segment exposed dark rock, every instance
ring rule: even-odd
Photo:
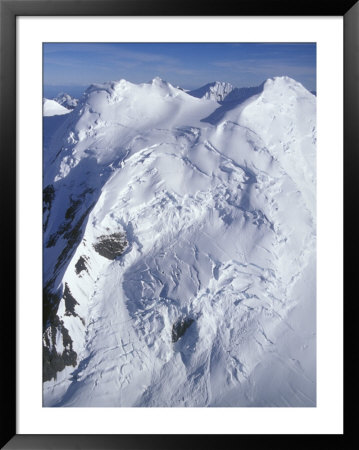
[[[61,297],[57,294],[52,292],[49,286],[44,287],[43,308],[43,322],[44,326],[43,341],[43,381],[47,381],[53,378],[56,379],[57,372],[63,370],[65,366],[76,366],[77,360],[77,355],[73,348],[73,342],[68,331],[56,313]],[[72,315],[79,318],[84,322],[75,311],[75,305],[78,303],[72,295],[69,286],[65,282],[65,289],[62,297],[65,302],[65,315]],[[59,343],[55,341],[59,331],[62,338],[62,345],[64,349],[61,354],[58,351]]]
[[[85,219],[94,205],[92,203],[89,207],[80,218],[74,227],[70,230],[64,234],[64,238],[68,240],[67,244],[62,251],[58,259],[54,270],[56,271],[66,259],[70,251],[73,250],[75,245],[78,241],[80,237],[81,233],[81,228]]]
[[[53,185],[49,184],[51,185],[46,186],[43,191],[43,215],[44,219],[43,226],[43,231],[46,231],[49,219],[51,207],[52,207],[52,203],[55,197],[55,191]]]
[[[58,239],[60,235],[58,234],[60,233],[55,233],[51,234],[46,244],[46,248],[49,248],[55,246]]]
[[[46,248],[49,248],[55,246],[59,237],[63,235],[66,239],[66,234],[70,231],[74,220],[76,215],[79,210],[81,205],[85,199],[88,194],[92,194],[95,190],[92,188],[87,188],[79,195],[77,199],[70,198],[70,205],[67,209],[65,213],[65,221],[61,224],[56,232],[51,234],[46,244]],[[48,218],[47,216],[46,227],[47,225]],[[43,229],[46,231],[46,228]]]
[[[103,235],[98,238],[96,243],[93,246],[97,253],[106,258],[112,260],[116,259],[118,256],[122,255],[126,248],[127,248],[128,244],[125,233],[117,232],[119,233],[114,233],[110,235]]]
[[[59,238],[70,230],[72,225],[72,218],[69,219],[69,220],[63,223],[59,226],[58,231],[50,235],[50,236],[47,243],[46,242],[46,247],[49,248],[55,246],[57,241]]]
[[[70,200],[70,205],[65,213],[65,221],[61,224],[56,233],[51,234],[46,246],[50,247],[55,245],[61,235],[67,242],[57,260],[52,279],[48,281],[43,290],[43,325],[44,329],[43,338],[43,380],[46,381],[56,377],[56,373],[62,370],[67,366],[75,366],[77,361],[77,355],[72,346],[73,342],[67,329],[57,315],[57,310],[62,297],[65,303],[65,315],[72,315],[79,318],[84,325],[84,321],[75,311],[75,307],[78,303],[72,294],[69,286],[65,282],[65,287],[63,295],[54,291],[54,281],[56,277],[56,272],[68,259],[70,255],[75,249],[76,245],[80,239],[83,224],[94,204],[93,202],[74,224],[75,219],[84,198],[88,193],[92,193],[93,189],[87,189],[80,196],[80,198]],[[44,193],[44,207],[49,208],[54,197],[52,188],[48,188]],[[62,353],[58,353],[59,342],[56,342],[56,336],[59,336],[59,330],[62,337],[62,345],[64,349]],[[80,262],[80,266],[76,266],[76,270],[84,270],[81,265],[84,261]]]
[[[50,281],[43,289],[43,328],[45,329],[49,324],[53,322],[61,297],[61,296],[56,293],[52,292],[50,287],[51,283],[51,279]]]
[[[88,272],[86,262],[88,258],[84,256],[80,256],[80,257],[76,264],[75,265],[75,270],[77,275],[80,275],[82,271],[84,271]]]
[[[51,380],[52,378],[56,379],[57,372],[63,370],[65,366],[61,357],[57,353],[53,348],[51,352],[48,347],[43,346],[43,382]]]
[[[172,342],[174,343],[178,341],[184,334],[189,327],[191,326],[194,321],[194,319],[188,317],[186,318],[182,318],[173,324],[172,331]]]
[[[43,356],[43,381],[50,381],[53,377],[56,381],[57,372],[62,371],[67,366],[76,366],[77,360],[77,354],[73,349],[73,342],[67,330],[62,321],[60,321],[57,315],[53,318],[53,322],[44,333]],[[64,348],[63,353],[58,353],[56,349],[56,340],[57,330],[59,330],[62,336],[62,344]]]
[[[65,348],[68,347],[72,349],[72,344],[73,342],[71,338],[67,329],[63,326],[63,322],[61,322],[62,324],[62,329],[63,345]]]
[[[63,298],[65,302],[65,315],[70,315],[77,316],[77,314],[75,311],[75,306],[79,304],[73,296],[67,283],[65,283],[65,288],[63,296]]]
[[[62,265],[66,263],[74,250],[81,237],[82,226],[94,204],[93,202],[83,213],[79,212],[82,202],[88,194],[92,194],[95,190],[89,187],[75,199],[70,198],[70,204],[65,213],[65,220],[59,227],[55,233],[51,234],[46,245],[48,247],[54,246],[60,237],[67,241],[58,258],[54,270],[53,277],[48,281],[43,290],[43,381],[47,381],[56,378],[56,374],[67,366],[76,366],[77,359],[77,355],[73,348],[73,342],[69,333],[64,324],[57,315],[58,308],[61,298],[65,301],[65,315],[77,317],[85,324],[84,320],[75,311],[75,307],[78,303],[72,294],[69,286],[65,282],[65,288],[62,296],[60,292],[54,292],[54,284],[56,277],[56,273]],[[44,213],[50,208],[54,198],[55,192],[51,185],[44,190]],[[75,268],[79,273],[83,270],[87,270],[85,263],[85,257],[81,257]],[[63,353],[58,353],[59,343],[55,341],[57,336],[62,336],[62,344],[60,348],[64,347]],[[43,229],[47,225],[48,217]],[[81,214],[76,222],[76,218]]]
[[[50,352],[49,348],[43,346],[43,382],[51,380],[53,377],[56,381],[57,376],[57,372],[61,371],[67,366],[71,366],[75,367],[77,360],[77,354],[74,350],[70,349],[65,349],[62,354],[57,353],[54,347]]]
[[[74,219],[76,213],[78,209],[81,204],[81,200],[80,199],[76,200],[71,199],[70,202],[71,202],[69,207],[66,211],[65,215],[65,219],[69,221]]]
[[[47,186],[46,186],[43,191],[43,200],[44,208],[50,209],[55,196],[55,192],[54,188],[52,184],[51,184]]]

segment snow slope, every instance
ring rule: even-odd
[[[316,156],[316,98],[299,83],[287,77],[268,79],[254,95],[223,110],[216,120],[207,121],[221,107],[215,99],[197,98],[158,78],[138,86],[125,80],[91,86],[72,113],[50,134],[44,149],[44,356],[44,406],[316,406],[315,328]]]
[[[54,100],[52,100],[44,98],[43,101],[43,115],[44,117],[58,115],[62,115],[67,114],[71,111],[70,110],[61,105],[57,102]]]

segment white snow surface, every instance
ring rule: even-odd
[[[70,110],[59,104],[57,101],[49,99],[44,98],[43,101],[43,116],[48,117],[46,116],[62,115],[67,114],[71,111]]]
[[[44,148],[44,186],[53,185],[55,194],[51,207],[44,215],[47,226],[44,235],[44,281],[52,280],[52,289],[64,293],[66,283],[76,301],[75,314],[68,314],[63,296],[56,312],[70,333],[78,362],[57,373],[57,377],[44,383],[43,406],[181,406],[196,407],[219,406],[316,406],[316,98],[299,83],[285,76],[265,81],[262,92],[227,110],[216,124],[205,121],[220,105],[205,98],[196,98],[158,78],[138,86],[124,80],[91,86],[72,113],[61,121]],[[124,231],[129,244],[125,252],[113,261],[97,253],[93,246],[99,236]],[[61,230],[71,205],[77,205],[70,223],[81,231],[78,239],[65,252],[69,239]],[[180,318],[191,318],[193,322],[177,342],[172,342],[172,326]],[[78,274],[75,265],[84,256],[87,269]],[[64,350],[60,333],[54,338],[58,354]],[[54,245],[46,245],[57,232],[59,236]]]

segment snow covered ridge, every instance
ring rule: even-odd
[[[60,93],[58,96],[52,99],[43,98],[43,116],[45,117],[62,115],[67,114],[73,110],[78,104],[78,99],[74,99],[68,94],[64,93]]]
[[[158,78],[138,85],[123,80],[89,86],[71,114],[44,118],[44,406],[316,406],[315,260],[316,226],[316,98],[299,83],[285,76],[268,80],[260,86],[239,92],[223,84],[217,91],[223,97],[194,96]]]
[[[57,102],[54,100],[52,100],[44,98],[43,101],[43,116],[46,117],[51,116],[69,114],[70,110],[61,105]]]
[[[78,99],[71,97],[69,94],[65,93],[61,92],[63,93],[59,93],[53,100],[55,101],[66,108],[71,110],[75,108],[76,107],[78,103]]]
[[[190,91],[189,94],[195,97],[218,101],[223,101],[234,88],[230,83],[224,82],[220,82],[216,81],[208,84],[198,89]]]

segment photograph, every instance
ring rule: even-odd
[[[317,407],[316,357],[317,221],[317,90],[317,44],[313,42],[46,42],[42,43],[42,194],[42,272],[42,406],[48,408],[71,407],[216,407],[239,408]]]
[[[0,129],[3,206],[3,314],[2,339],[3,417],[0,435],[0,449],[162,450],[205,447],[222,448],[251,445],[280,449],[293,444],[311,448],[324,440],[325,447],[346,448],[356,424],[352,409],[351,375],[357,373],[352,353],[355,302],[344,297],[355,277],[345,265],[355,247],[357,156],[359,108],[359,1],[290,3],[279,0],[201,5],[192,1],[166,2],[159,0],[0,0]]]

